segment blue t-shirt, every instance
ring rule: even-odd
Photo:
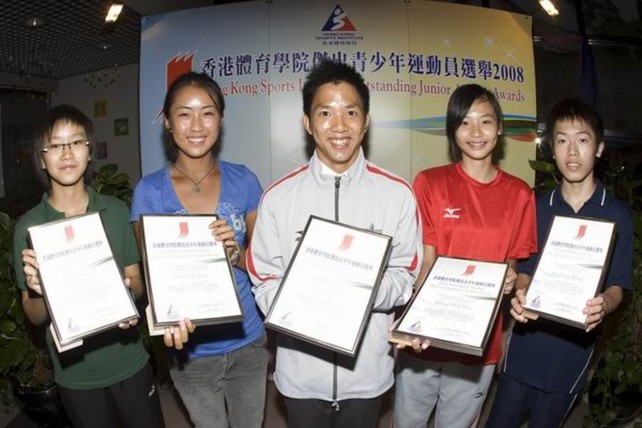
[[[598,328],[589,333],[577,328],[540,318],[525,324],[516,324],[511,337],[504,364],[504,373],[523,383],[548,392],[579,393],[584,386]],[[603,288],[616,285],[628,290],[631,282],[633,243],[632,217],[629,208],[621,201],[608,194],[601,183],[597,182],[596,190],[592,196],[576,214],[573,209],[563,198],[559,188],[537,199],[537,218],[538,242],[544,243],[554,215],[560,215],[572,217],[588,217],[616,222],[616,240]],[[539,257],[537,254],[518,264],[518,272],[532,275]]]
[[[190,358],[197,358],[228,353],[249,344],[264,334],[264,327],[251,291],[251,286],[247,273],[235,267],[234,272],[244,312],[244,320],[240,322],[198,327],[191,336],[186,346]],[[215,214],[225,218],[235,231],[235,239],[241,248],[246,248],[246,235],[247,229],[245,218],[247,214],[257,209],[262,193],[262,188],[256,176],[245,166],[217,160],[221,182],[219,199]],[[131,221],[138,222],[140,214],[189,214],[186,208],[182,206],[172,184],[168,168],[166,167],[142,178],[135,188],[131,212]]]

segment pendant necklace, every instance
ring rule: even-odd
[[[210,174],[214,169],[216,166],[216,162],[214,162],[212,166],[202,178],[197,181],[194,180],[188,175],[184,172],[175,164],[173,166],[177,171],[192,183],[192,191],[195,193],[200,193],[201,189],[200,185]]]

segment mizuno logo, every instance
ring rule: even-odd
[[[443,217],[444,218],[454,218],[459,219],[460,217],[458,213],[460,210],[461,212],[461,208],[446,208],[444,209],[445,213]]]

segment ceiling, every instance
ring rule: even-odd
[[[140,52],[140,21],[142,16],[154,15],[184,9],[242,1],[238,0],[124,0],[125,6],[116,24],[105,25],[104,19],[111,0],[0,0],[0,87],[35,86],[37,80],[53,83],[62,78],[139,62]],[[544,14],[535,1],[485,0],[490,6],[531,14],[536,18]],[[42,25],[34,27],[27,26],[28,18],[40,18],[44,20]],[[578,0],[556,0],[563,10]],[[614,4],[627,2],[635,6],[641,0],[611,0]],[[573,10],[560,14],[573,18]],[[596,10],[597,15],[604,16],[603,10]],[[478,3],[459,0],[454,3]],[[611,28],[620,28],[616,24],[607,26]],[[601,3],[592,0],[584,4]],[[558,19],[553,25],[562,26]]]
[[[140,16],[153,15],[178,10],[224,3],[220,1],[204,0],[127,0],[117,23],[106,25],[104,19],[111,3],[111,0],[0,0],[0,85],[11,86],[12,80],[25,82],[31,79],[47,79],[56,80],[97,70],[105,69],[139,62],[140,52]],[[34,17],[44,19],[43,24],[32,28],[26,22]]]

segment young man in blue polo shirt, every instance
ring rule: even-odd
[[[633,244],[632,219],[629,207],[606,192],[603,185],[594,176],[594,166],[604,149],[602,121],[596,111],[589,105],[578,99],[566,99],[555,105],[549,114],[546,125],[549,141],[557,167],[562,176],[561,184],[553,191],[537,198],[538,243],[543,243],[554,215],[590,217],[616,222],[616,237],[614,249],[602,291],[594,298],[587,301],[584,311],[586,318],[584,330],[540,318],[529,322],[523,315],[524,296],[538,259],[538,254],[519,264],[516,295],[511,302],[511,314],[517,322],[511,336],[498,389],[487,426],[504,428],[519,427],[528,416],[529,428],[561,426],[569,409],[584,386],[597,334],[596,328],[606,316],[614,311],[622,301],[623,289],[630,288]]]

